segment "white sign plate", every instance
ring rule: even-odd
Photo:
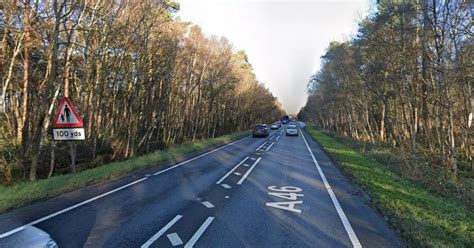
[[[85,140],[85,133],[84,128],[53,128],[53,140],[58,141],[70,141]]]

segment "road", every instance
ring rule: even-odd
[[[50,234],[60,247],[300,247],[399,247],[403,246],[397,234],[389,228],[383,217],[370,207],[367,197],[348,181],[304,130],[300,129],[299,137],[286,137],[283,130],[274,130],[268,138],[257,138],[247,137],[224,146],[203,153],[183,161],[172,162],[167,169],[161,170],[154,169],[133,175],[108,183],[96,185],[0,215],[0,238],[7,239],[21,234],[23,225],[31,224]]]

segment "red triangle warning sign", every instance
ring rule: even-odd
[[[82,120],[77,113],[68,98],[64,97],[56,114],[54,118],[53,127],[81,127],[83,126],[83,122]]]

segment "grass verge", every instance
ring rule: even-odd
[[[311,127],[306,125],[307,132],[325,149],[329,156],[337,162],[345,172],[349,174],[356,183],[362,187],[371,198],[374,206],[387,216],[391,225],[399,231],[409,246],[418,247],[474,247],[474,214],[461,204],[452,200],[430,193],[424,188],[396,174],[383,164],[367,158],[351,149],[346,145]]]
[[[248,131],[244,131],[236,133],[222,136],[221,137],[190,143],[186,143],[172,147],[166,150],[160,151],[118,162],[114,162],[79,172],[75,175],[70,174],[66,175],[55,176],[51,178],[39,180],[35,182],[22,182],[12,186],[0,186],[0,213],[38,201],[47,199],[64,193],[69,192],[97,183],[102,182],[119,177],[132,172],[155,166],[159,163],[178,158],[196,151],[204,149],[214,145],[220,145],[248,135]]]

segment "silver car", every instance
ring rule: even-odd
[[[31,226],[27,226],[19,231],[10,235],[0,239],[0,247],[17,248],[57,248],[58,246],[56,242],[51,238],[49,234],[35,227]]]
[[[296,126],[297,125],[291,124],[287,127],[286,132],[286,136],[298,136],[298,130]]]

